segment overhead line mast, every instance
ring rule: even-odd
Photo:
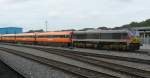
[[[45,23],[46,29],[45,29],[47,33],[47,31],[48,21],[46,19]]]

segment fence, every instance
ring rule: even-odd
[[[144,37],[146,38],[141,38],[142,43],[145,44],[149,44],[150,46],[150,37]]]

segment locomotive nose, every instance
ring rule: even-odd
[[[139,43],[140,41],[141,40],[137,37],[133,37],[131,40],[131,43]]]

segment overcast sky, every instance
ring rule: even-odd
[[[102,26],[112,27],[119,26],[130,23],[132,21],[142,21],[150,18],[150,0],[0,0],[0,26],[3,27],[12,26],[16,26],[23,27],[25,31],[32,29],[45,29],[45,25],[44,24],[45,20],[48,20],[48,30],[54,31],[52,30],[70,29],[74,28],[75,29],[80,29],[88,27],[91,27],[96,28]]]

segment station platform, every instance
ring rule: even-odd
[[[144,45],[139,48],[144,49],[149,49],[150,51],[150,45],[146,44],[142,44]]]
[[[149,52],[150,55],[150,45],[146,44],[142,44],[144,45],[140,47],[140,51],[144,51]]]

